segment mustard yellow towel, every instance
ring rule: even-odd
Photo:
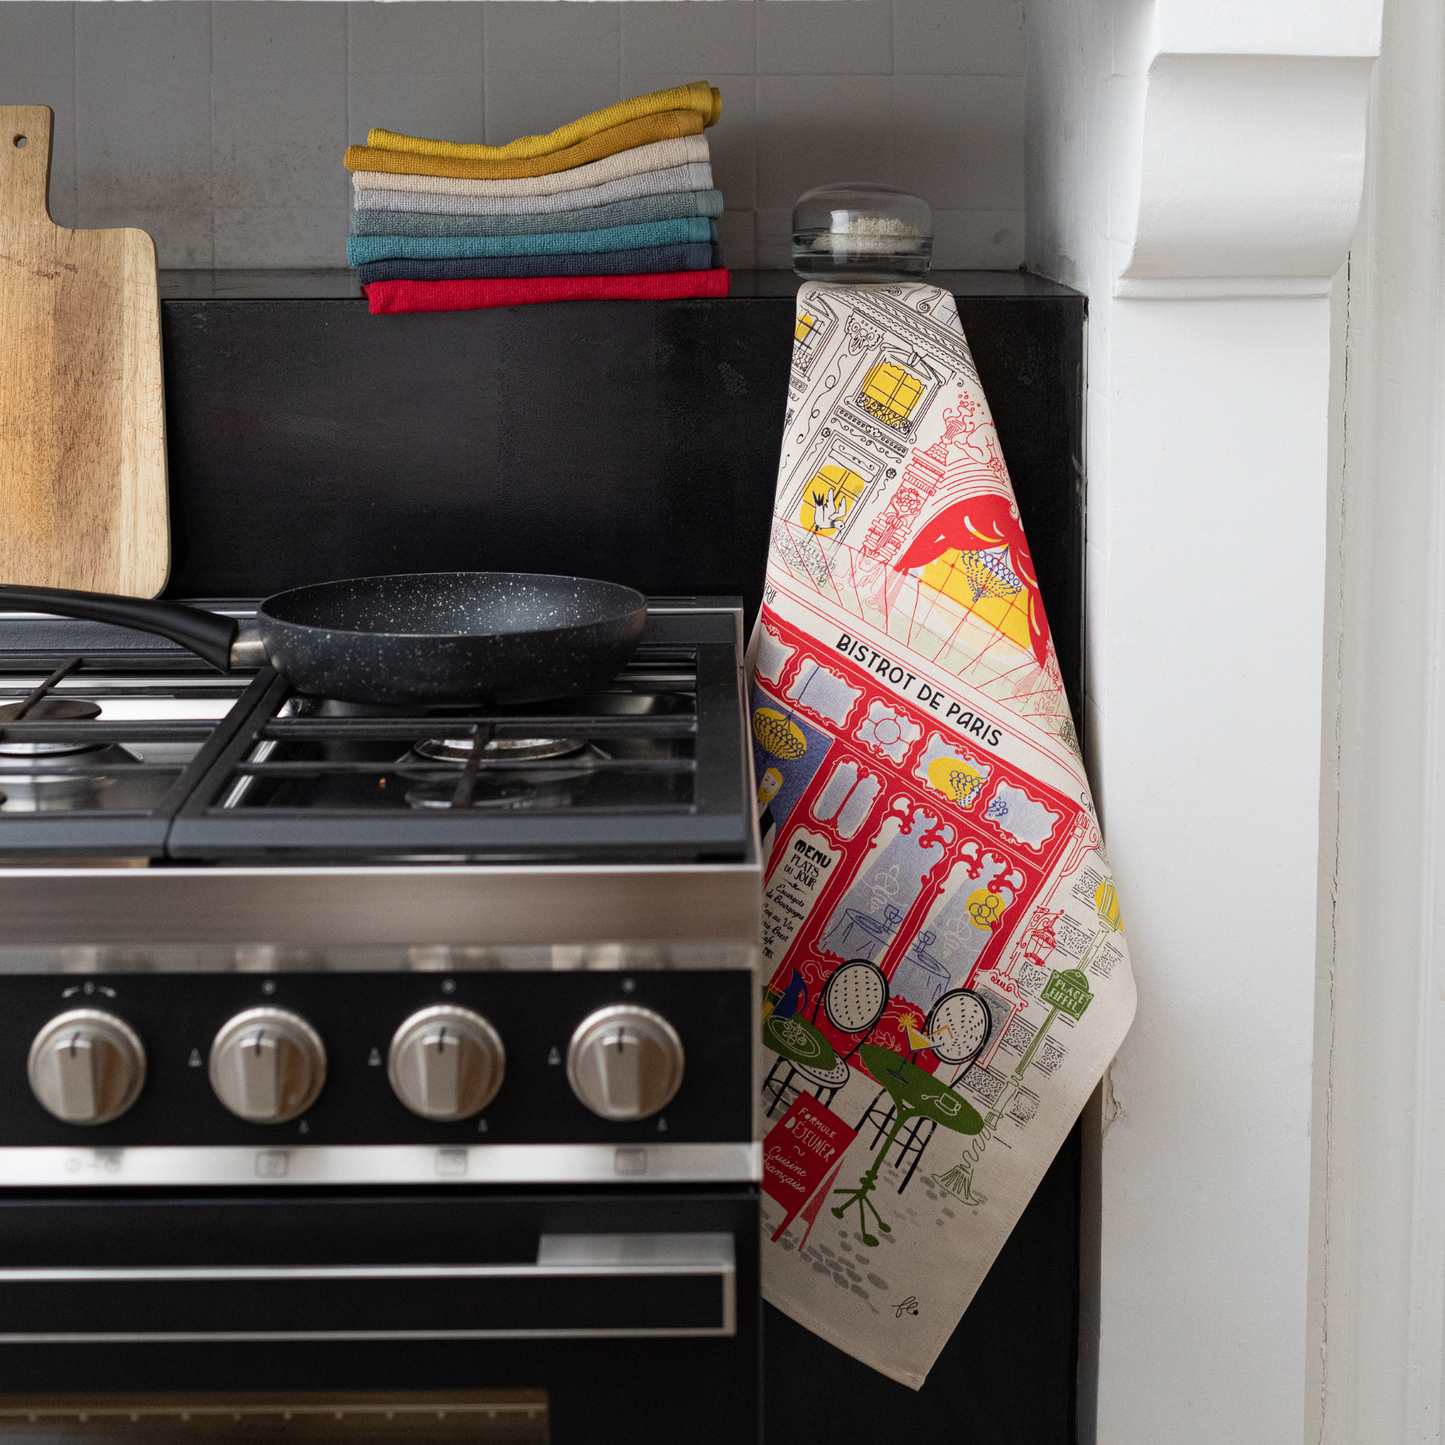
[[[614,126],[568,148],[531,159],[477,160],[447,158],[357,146],[349,147],[343,161],[348,170],[480,179],[520,178],[551,174],[577,167],[635,147],[701,133],[705,119],[695,110],[672,110]]]
[[[704,127],[716,124],[720,116],[721,93],[706,82],[700,81],[631,98],[571,122],[545,135],[523,137],[501,146],[450,142],[413,137],[378,128],[369,130],[367,146],[376,149],[459,160],[478,161],[519,160],[531,159],[565,150],[602,132],[635,120],[669,111],[693,110],[702,116]]]

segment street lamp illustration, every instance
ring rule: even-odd
[[[979,1205],[986,1202],[985,1197],[973,1195],[972,1187],[973,1171],[1009,1106],[1018,1092],[1026,1072],[1060,1013],[1066,1013],[1077,1022],[1094,999],[1082,969],[1053,971],[1040,996],[1050,1010],[1001,1092],[999,1100],[984,1118],[982,1126],[956,1166],[932,1178],[936,1184],[970,1204]]]
[[[1094,894],[1094,898],[1099,930],[1085,952],[1078,966],[1080,972],[1086,970],[1094,958],[1107,935],[1121,931],[1122,927],[1117,896],[1112,882],[1106,880],[1099,883]]]

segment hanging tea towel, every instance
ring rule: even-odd
[[[797,1321],[884,1374],[919,1388],[1131,1024],[1136,996],[1114,890],[1028,547],[991,416],[950,294],[922,283],[875,287],[805,284],[799,291],[790,388],[763,607],[753,641],[752,725],[765,851],[763,1024],[757,1076],[763,1161],[764,1296]]]

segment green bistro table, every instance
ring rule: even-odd
[[[861,1237],[866,1246],[876,1246],[880,1241],[868,1231],[867,1216],[871,1212],[881,1232],[891,1233],[891,1227],[885,1223],[867,1197],[874,1191],[880,1166],[905,1124],[918,1116],[932,1120],[936,1125],[966,1135],[976,1135],[984,1128],[984,1120],[964,1098],[927,1071],[885,1047],[865,1043],[859,1051],[864,1068],[892,1095],[896,1116],[892,1128],[857,1189],[840,1189],[833,1192],[848,1196],[842,1205],[832,1209],[833,1217],[840,1219],[856,1204],[859,1210]]]
[[[810,1083],[834,1093],[849,1078],[848,1066],[840,1061],[827,1037],[813,1024],[795,1015],[787,1020],[770,1015],[762,1024],[763,1044],[780,1057],[765,1080],[764,1090],[772,1089],[773,1104],[767,1112],[769,1118],[775,1112],[795,1077],[800,1074]],[[786,1064],[786,1072],[779,1080],[776,1076]]]

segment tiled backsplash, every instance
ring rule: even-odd
[[[166,0],[150,4],[11,0],[0,4],[0,103],[48,103],[57,116],[50,204],[56,221],[79,227],[142,226],[156,238],[162,267],[344,266],[350,188],[341,153],[375,125],[430,136],[500,142],[551,128],[630,94],[706,77],[724,93],[722,121],[707,134],[727,211],[720,225],[730,266],[787,268],[791,204],[805,188],[836,179],[877,179],[922,194],[937,211],[936,265],[1012,269],[1024,259],[1024,52],[1022,0],[674,0],[577,3],[482,0],[393,4],[331,0]]]

